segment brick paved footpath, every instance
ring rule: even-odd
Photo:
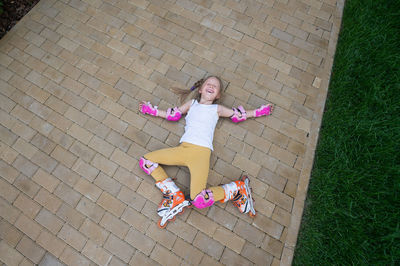
[[[183,265],[289,265],[292,261],[318,135],[343,8],[343,0],[219,0],[42,0],[0,42],[0,261],[7,265],[94,265]],[[266,102],[275,104],[274,114],[268,118],[252,119],[237,125],[224,118],[217,124],[209,185],[215,185],[237,179],[244,171],[250,175],[259,215],[254,219],[239,213],[231,203],[219,204],[203,210],[189,210],[163,230],[158,229],[156,209],[161,196],[152,179],[141,172],[137,163],[140,156],[149,151],[177,145],[183,132],[184,122],[174,123],[141,115],[137,112],[139,100],[148,100],[164,108],[177,105],[176,96],[168,89],[172,86],[186,88],[208,73],[219,75],[229,84],[222,101],[228,107],[242,104],[247,108],[254,108]],[[167,171],[187,191],[189,176],[186,168],[168,167]]]

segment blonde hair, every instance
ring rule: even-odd
[[[221,94],[224,87],[221,78],[220,78],[216,76],[206,76],[208,77],[199,80],[195,82],[193,86],[189,90],[185,89],[181,89],[176,87],[171,88],[172,91],[178,95],[179,95],[180,101],[182,103],[193,93],[192,99],[196,99],[200,101],[201,94],[197,90],[203,86],[204,82],[210,78],[216,78],[218,81],[220,85],[220,94]]]

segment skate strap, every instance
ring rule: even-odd
[[[223,187],[225,196],[224,199],[220,200],[221,203],[227,202],[228,201],[234,198],[234,197],[237,193],[238,189],[238,185],[237,182],[239,181],[234,181],[236,182],[233,182],[226,184],[221,187]]]
[[[180,190],[172,180],[171,178],[168,178],[162,181],[156,182],[156,186],[161,190],[163,194],[167,194],[174,193],[180,191]]]

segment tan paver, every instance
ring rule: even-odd
[[[0,262],[8,265],[43,264],[91,265],[187,264],[202,265],[291,265],[309,181],[340,25],[344,0],[272,0],[268,1],[248,0],[123,0],[113,1],[95,0],[41,0],[0,42],[0,238]],[[217,74],[229,85],[221,102],[228,106],[242,105],[251,109],[269,101],[276,106],[272,117],[250,120],[236,125],[225,119],[218,124],[215,135],[215,150],[212,157],[209,186],[227,182],[247,172],[252,182],[258,216],[253,219],[240,213],[230,204],[217,204],[206,210],[189,210],[163,230],[158,229],[156,207],[161,197],[152,179],[139,170],[137,161],[142,154],[156,149],[177,145],[185,122],[173,123],[138,114],[137,108],[140,100],[148,100],[163,108],[177,105],[177,97],[168,89],[173,86],[187,88],[207,74]],[[188,190],[188,171],[183,168],[168,167],[166,172],[175,177],[184,190]]]

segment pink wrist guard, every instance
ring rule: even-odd
[[[238,123],[246,120],[247,119],[247,115],[245,109],[244,110],[243,106],[238,106],[238,108],[233,108],[234,113],[231,117],[231,119],[234,123]]]
[[[205,190],[203,190],[193,199],[195,200],[191,201],[192,205],[196,206],[195,207],[200,209],[208,207],[214,204],[214,199],[212,191],[208,189]]]
[[[158,113],[157,106],[154,106],[154,107],[149,103],[151,102],[147,102],[147,103],[142,105],[141,112],[144,114],[149,114],[153,116],[158,116]]]
[[[182,115],[182,114],[178,107],[173,107],[175,108],[168,108],[166,114],[166,119],[170,121],[176,121],[180,120],[180,119]]]
[[[259,108],[254,111],[254,117],[267,116],[271,114],[272,112],[272,105],[268,104],[269,105],[263,105]]]

